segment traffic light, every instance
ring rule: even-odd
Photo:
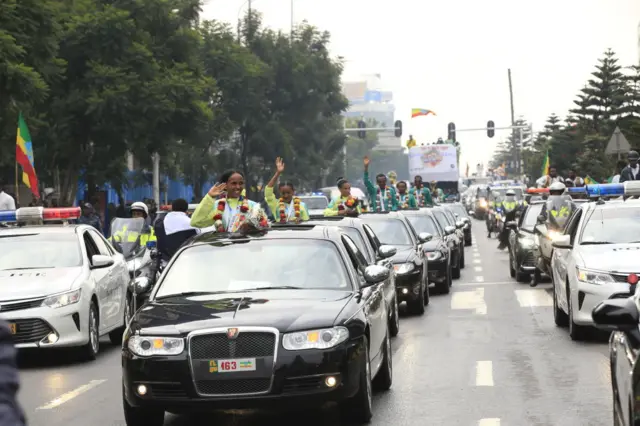
[[[448,140],[450,140],[454,142],[456,141],[456,131],[455,124],[452,122],[451,121],[448,125]]]
[[[363,139],[367,138],[366,137],[366,130],[359,130],[357,133],[358,138]],[[358,128],[361,129],[366,128],[366,123],[362,120],[361,119],[358,123]]]
[[[489,138],[493,138],[495,134],[495,125],[494,121],[489,120],[487,124],[487,135]]]
[[[398,120],[394,123],[395,130],[394,131],[395,137],[400,138],[402,135],[402,121]]]

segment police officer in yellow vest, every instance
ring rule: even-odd
[[[500,206],[502,207],[503,213],[505,217],[505,222],[515,221],[517,218],[517,212],[521,209],[522,205],[516,198],[516,192],[512,189],[508,189],[505,194],[505,199],[501,201]],[[506,227],[503,227],[499,236],[499,244],[498,249],[502,250],[507,247],[508,238],[510,229]]]
[[[555,182],[549,186],[549,196],[546,203],[543,206],[538,220],[541,222],[546,222],[547,228],[551,230],[561,231],[575,208],[575,204],[572,199],[568,194],[565,194],[566,186],[561,182]]]
[[[149,241],[157,241],[153,228],[146,223],[140,235],[135,231],[128,231],[126,227],[115,232],[111,238],[114,241],[120,241],[124,240],[127,242],[133,243],[137,241],[139,235],[140,239],[140,246],[142,247],[146,246]],[[148,208],[146,204],[142,202],[134,202],[130,207],[132,218],[141,218],[146,221],[148,217]]]

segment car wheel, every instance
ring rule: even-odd
[[[424,285],[424,289],[423,291],[424,293],[423,302],[425,306],[429,305],[430,299],[429,287],[429,283],[427,278],[425,278],[423,285]]]
[[[131,317],[131,295],[127,293],[125,301],[123,317],[123,326],[116,329],[110,332],[109,335],[110,342],[114,345],[122,345],[122,338],[125,330]]]
[[[527,273],[518,272],[516,268],[516,281],[522,283],[527,283],[531,281],[531,275]]]
[[[516,270],[515,265],[514,258],[510,250],[509,255],[509,266],[510,276],[511,278],[515,278],[516,276]]]
[[[463,268],[465,267],[465,256],[464,247],[461,247],[461,254],[460,267]]]
[[[374,386],[379,390],[385,391],[390,389],[392,385],[393,378],[392,359],[392,348],[391,343],[389,337],[389,331],[387,333],[383,350],[384,352],[384,357],[380,368],[374,380]]]
[[[424,300],[425,296],[424,291],[421,290],[417,299],[413,300],[407,302],[408,311],[415,315],[420,315],[424,314],[425,310],[425,304]]]
[[[555,283],[552,287],[553,295],[553,303],[554,321],[557,327],[566,327],[568,324],[568,317],[566,313],[558,306],[557,298],[557,294],[555,288]]]
[[[465,239],[465,246],[471,246],[472,244],[472,237],[471,237],[467,239]]]
[[[89,360],[95,360],[100,349],[99,320],[98,310],[96,304],[92,301],[90,305],[88,317],[88,342],[82,349],[84,357]]]
[[[447,267],[445,278],[442,282],[437,282],[435,286],[436,290],[441,294],[447,294],[450,292],[450,288],[452,283],[451,274],[451,268]]]
[[[134,407],[129,404],[124,396],[124,389],[123,392],[123,407],[126,426],[162,426],[164,423],[164,411],[162,410],[138,407]]]
[[[572,340],[577,341],[584,340],[586,336],[586,332],[587,328],[583,326],[576,324],[573,319],[574,315],[573,314],[573,305],[568,286],[567,287],[567,294],[568,306],[569,334]]]
[[[364,346],[364,367],[361,372],[360,376],[358,392],[351,398],[342,402],[340,405],[343,415],[351,420],[361,423],[369,423],[372,417],[372,391],[371,368],[369,354],[369,345],[368,340],[365,336],[363,344]]]
[[[458,265],[457,263],[456,267],[452,268],[452,276],[454,279],[458,279],[461,277],[460,258],[458,260]]]
[[[389,321],[389,332],[393,338],[399,333],[399,328],[400,324],[399,319],[399,304],[397,298],[397,294],[393,299],[392,307],[393,311],[392,316]]]

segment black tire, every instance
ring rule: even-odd
[[[552,288],[553,306],[554,321],[557,327],[565,327],[568,325],[568,321],[569,317],[558,305],[557,300],[557,295],[555,289],[555,283]]]
[[[81,351],[84,358],[91,361],[96,359],[100,349],[99,321],[99,317],[97,305],[92,301],[90,305],[88,317],[87,330],[89,339],[88,343],[81,348]]]
[[[450,293],[450,289],[452,281],[451,276],[451,268],[449,267],[448,266],[444,281],[436,283],[435,287],[438,293],[442,294],[446,294]]]
[[[522,283],[527,283],[531,281],[531,275],[527,273],[521,273],[523,272],[516,271],[516,281]]]
[[[458,258],[458,264],[454,267],[452,269],[452,278],[454,279],[458,279],[461,277],[460,258]]]
[[[534,280],[538,283],[540,283],[542,280],[542,273],[537,267],[534,272]]]
[[[464,247],[461,247],[461,253],[460,268],[465,268],[465,254]]]
[[[569,332],[570,338],[574,341],[580,341],[584,340],[587,336],[588,328],[577,324],[573,320],[573,304],[571,300],[569,289],[567,283],[567,297],[569,309],[568,315],[569,327]]]
[[[163,426],[165,414],[163,410],[152,409],[139,407],[131,407],[124,396],[124,389],[123,392],[123,407],[126,426]]]
[[[424,300],[425,296],[424,291],[421,290],[417,299],[413,300],[407,302],[407,305],[409,312],[415,315],[423,315],[425,311],[425,304]]]
[[[400,324],[399,319],[399,305],[398,300],[396,295],[393,300],[391,309],[393,309],[392,315],[389,321],[389,325],[388,326],[390,335],[393,337],[398,336]]]
[[[124,317],[124,322],[123,326],[110,332],[109,337],[111,343],[118,346],[122,345],[122,340],[124,332],[132,315],[131,309],[132,309],[131,295],[127,293],[125,301],[125,306],[123,315]]]
[[[343,415],[349,419],[358,423],[369,423],[373,415],[372,408],[372,391],[371,368],[369,356],[369,345],[368,340],[365,336],[363,344],[365,349],[364,358],[365,367],[361,373],[358,392],[352,397],[346,400],[341,402],[340,407]],[[133,424],[129,425],[127,422],[127,426],[133,426]]]
[[[472,237],[468,239],[465,239],[465,246],[471,246],[472,244]]]
[[[423,289],[424,294],[423,301],[424,306],[428,306],[430,301],[429,285],[428,280],[429,279],[425,279],[424,286],[424,291]]]
[[[391,343],[389,337],[389,332],[388,332],[385,339],[385,343],[383,349],[384,352],[382,364],[373,382],[374,387],[378,390],[385,391],[389,390],[391,388],[393,380],[392,354],[392,350]]]
[[[515,262],[512,254],[510,250],[509,255],[509,266],[510,276],[511,278],[515,278],[516,276],[516,270],[514,266]]]

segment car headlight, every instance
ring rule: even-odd
[[[484,200],[483,200],[479,201],[479,203],[480,207],[485,208],[487,207],[487,202]]]
[[[554,230],[550,230],[549,232],[548,230],[548,237],[552,242],[563,234],[559,232]]]
[[[180,355],[184,350],[184,339],[176,337],[162,337],[140,336],[135,336],[129,337],[128,344],[129,350],[136,355],[145,357],[157,355]]]
[[[73,291],[69,292],[48,297],[43,301],[42,306],[47,306],[51,308],[58,308],[74,304],[80,301],[81,295],[81,288]]]
[[[533,239],[529,238],[524,238],[519,240],[519,245],[523,248],[528,249],[526,248],[531,248],[535,245],[535,241]]]
[[[593,271],[576,267],[576,271],[577,275],[579,281],[592,284],[599,285],[603,285],[612,283],[616,282],[613,277],[609,274],[602,272]]]
[[[429,261],[434,261],[439,259],[442,257],[442,253],[438,251],[435,251],[431,252],[427,252],[426,254],[428,262]]]
[[[394,265],[394,269],[397,274],[406,274],[412,272],[415,268],[414,264],[410,263],[405,263],[401,264],[396,264]]]
[[[330,349],[345,341],[349,338],[349,333],[347,328],[339,326],[338,327],[290,333],[284,335],[282,344],[284,349],[293,351],[296,350],[319,349]]]

